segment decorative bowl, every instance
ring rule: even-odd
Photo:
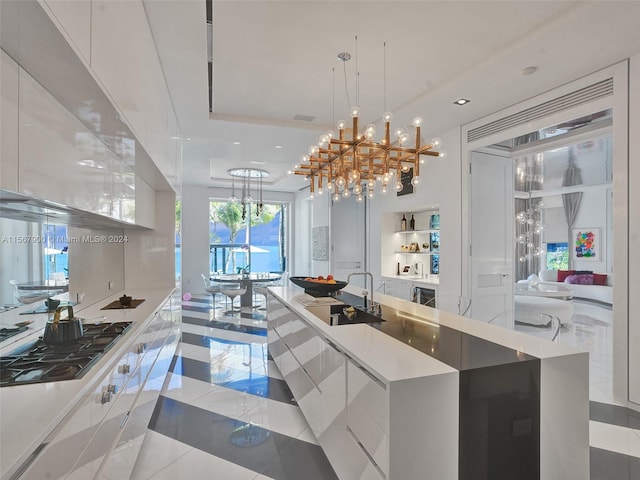
[[[124,295],[119,298],[119,302],[124,306],[129,306],[131,303],[133,298],[130,296]]]
[[[348,284],[345,282],[336,280],[335,283],[322,283],[305,280],[306,277],[290,277],[289,280],[296,285],[305,289],[305,293],[316,297],[325,296],[330,296],[330,293],[343,289]]]

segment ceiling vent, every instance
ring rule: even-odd
[[[299,114],[296,114],[293,118],[296,120],[300,121],[311,122],[315,120],[315,116]]]
[[[505,117],[468,131],[467,136],[467,141],[469,143],[514,127],[520,125],[542,118],[549,115],[581,105],[603,97],[609,96],[613,94],[613,79],[609,78],[597,83],[522,111]]]

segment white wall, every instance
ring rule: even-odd
[[[307,189],[296,193],[294,204],[295,207],[293,216],[291,215],[293,225],[292,226],[293,239],[292,252],[293,262],[290,262],[290,276],[307,276],[312,275],[311,254],[311,240],[312,200],[309,200],[309,193]]]
[[[441,223],[440,240],[440,285],[438,290],[439,308],[457,313],[459,297],[461,293],[461,205],[460,128],[455,128],[439,134],[442,142],[441,151],[446,152],[446,158],[429,157],[421,167],[420,176],[423,182],[411,194],[398,197],[391,192],[386,196],[376,195],[370,204],[371,217],[369,237],[370,241],[370,271],[374,274],[376,288],[382,275],[382,262],[394,261],[381,258],[382,247],[381,243],[383,212],[408,212],[412,210],[422,210],[432,207],[439,207]]]

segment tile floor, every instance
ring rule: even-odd
[[[143,480],[216,478],[221,480],[248,479],[321,480],[337,478],[309,428],[286,384],[268,354],[264,311],[246,309],[229,317],[224,312],[224,304],[211,308],[211,297],[201,296],[183,304],[183,335],[138,454],[132,479]],[[610,325],[606,311],[596,313],[578,306],[572,327],[560,330],[557,340],[588,348],[591,353],[591,410],[590,433],[591,455],[591,480],[640,480],[640,414],[606,402],[610,398],[611,358]],[[104,478],[115,480],[107,471]]]

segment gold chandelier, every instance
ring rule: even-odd
[[[353,107],[351,111],[352,123],[351,138],[347,139],[346,121],[337,122],[338,137],[334,138],[333,131],[320,136],[318,144],[310,146],[308,155],[303,155],[300,161],[290,173],[306,176],[309,180],[311,198],[324,192],[324,184],[329,192],[333,192],[333,198],[336,202],[341,196],[348,197],[353,193],[360,202],[365,191],[369,197],[373,197],[376,182],[380,185],[380,193],[386,194],[391,187],[398,192],[404,189],[401,174],[411,172],[411,184],[416,187],[420,182],[420,165],[424,163],[422,156],[432,156],[444,158],[445,154],[434,150],[440,145],[440,140],[435,138],[429,143],[422,145],[419,137],[423,118],[417,117],[412,121],[415,132],[415,143],[413,147],[406,147],[411,135],[400,129],[395,131],[395,141],[391,140],[391,122],[392,114],[388,112],[383,115],[384,127],[384,136],[378,143],[375,139],[376,132],[375,125],[369,123],[362,134],[358,133],[359,108]]]

